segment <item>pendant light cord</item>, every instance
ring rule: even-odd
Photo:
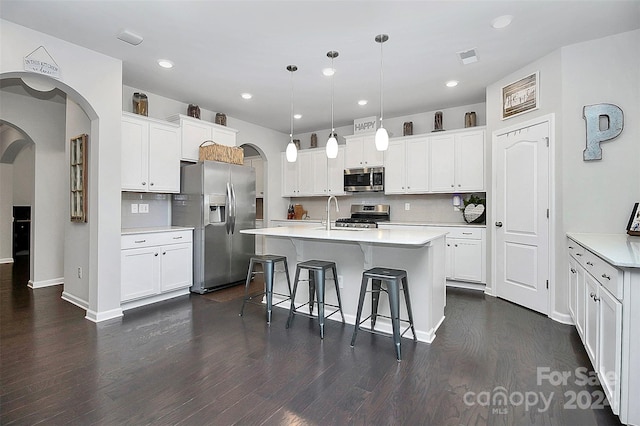
[[[380,44],[381,55],[380,56],[380,106],[381,112],[380,119],[381,125],[382,127],[383,115],[383,45],[384,41],[381,41]]]
[[[331,126],[332,128],[330,138],[334,135],[335,131],[334,124],[334,82],[335,74],[334,61],[334,57],[332,54],[331,62],[332,60],[331,66],[333,73],[331,77],[331,83],[332,81],[331,90]]]
[[[294,93],[293,78],[293,74],[294,70],[290,70],[291,79],[290,77],[291,89],[291,104],[290,125],[290,142],[293,143],[293,139],[294,117],[293,118],[294,111]]]

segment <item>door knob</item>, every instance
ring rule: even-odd
[[[497,227],[502,227],[503,223],[502,225],[502,222],[496,222],[495,225]]]

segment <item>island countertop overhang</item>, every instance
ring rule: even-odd
[[[433,241],[446,236],[447,232],[424,229],[409,230],[389,229],[335,229],[327,230],[323,227],[312,228],[297,226],[291,226],[289,227],[276,227],[256,229],[248,229],[240,231],[242,233],[275,237],[318,240],[333,241],[346,241],[350,242],[389,245],[420,246],[428,245]]]

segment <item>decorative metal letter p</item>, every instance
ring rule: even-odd
[[[616,138],[622,132],[624,123],[623,110],[614,104],[604,104],[588,105],[583,107],[583,117],[586,122],[586,148],[583,152],[583,161],[602,160],[602,150],[599,143]],[[601,120],[606,124],[606,128],[601,128]]]

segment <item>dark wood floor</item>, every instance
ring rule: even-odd
[[[328,320],[323,342],[313,321],[297,316],[291,329],[285,330],[287,311],[276,309],[271,327],[266,325],[263,307],[248,304],[243,318],[238,316],[241,300],[218,302],[196,294],[126,312],[124,319],[95,324],[84,319],[84,311],[60,299],[61,286],[32,290],[26,288],[28,266],[0,265],[1,280],[0,297],[0,424],[113,424],[316,425],[376,424],[387,425],[572,425],[619,424],[608,407],[597,408],[600,387],[578,384],[573,373],[581,367],[592,369],[575,329],[509,303],[471,290],[448,289],[446,317],[432,345],[402,339],[403,361],[397,364],[390,339],[361,332],[354,350],[349,345],[353,327]],[[554,385],[537,379],[537,367],[572,374],[566,384]],[[579,408],[574,395],[584,407],[586,395],[595,408]],[[535,403],[534,394],[540,403],[527,408],[522,398]],[[551,401],[547,408],[539,398]]]

